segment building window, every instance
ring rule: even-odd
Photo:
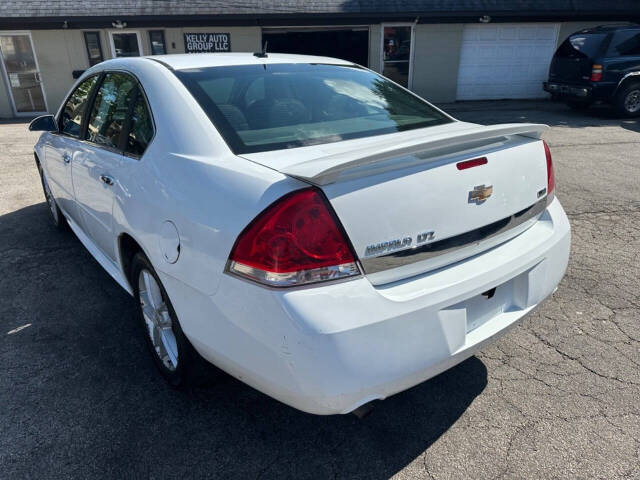
[[[133,57],[142,55],[142,51],[139,32],[132,32],[110,32],[110,37],[113,57]]]
[[[103,61],[104,59],[100,40],[100,36],[99,32],[95,31],[85,32],[84,33],[85,42],[90,66],[93,66]]]
[[[164,32],[163,30],[158,30],[154,31],[149,31],[149,35],[151,50],[151,55],[161,55],[166,54],[166,48]]]
[[[410,87],[411,70],[412,62],[412,36],[413,25],[394,25],[392,26],[383,26],[382,65],[382,71],[383,75],[401,85],[408,88]]]

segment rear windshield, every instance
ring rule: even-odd
[[[565,57],[582,57],[593,58],[597,56],[600,50],[602,43],[606,37],[607,33],[578,33],[568,37],[557,50],[556,56]]]
[[[426,127],[450,122],[451,120],[424,101],[377,74],[358,67],[318,64],[264,64],[206,68],[177,71],[176,75],[187,87],[236,154],[267,151],[346,140]]]

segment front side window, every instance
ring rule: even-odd
[[[132,103],[137,93],[137,84],[135,79],[127,74],[119,73],[107,73],[97,93],[89,119],[87,127],[86,139],[99,145],[119,150],[123,133]]]
[[[178,77],[187,87],[220,132],[235,154],[267,151],[346,140],[426,127],[451,122],[449,118],[424,101],[377,74],[355,66],[315,64],[265,64],[206,68],[175,71]],[[221,95],[212,85],[224,86],[225,95]]]
[[[166,54],[166,47],[165,42],[164,31],[160,30],[154,31],[149,31],[149,35],[151,48],[151,55],[162,55]]]
[[[636,30],[624,30],[615,33],[612,40],[607,53],[607,56],[640,56],[640,31]]]
[[[96,30],[91,32],[84,32],[85,42],[90,66],[93,66],[103,61],[103,55],[102,48],[100,42],[100,34]]]
[[[95,75],[80,83],[64,105],[59,120],[59,128],[62,133],[74,137],[79,137],[81,130],[82,121],[92,89],[99,77]]]
[[[136,102],[133,108],[130,123],[130,127],[126,142],[125,151],[135,156],[142,156],[152,138],[154,133],[152,119],[143,94],[139,91]]]

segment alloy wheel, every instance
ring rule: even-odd
[[[627,112],[631,113],[635,113],[640,111],[640,89],[636,89],[629,92],[626,96],[624,102],[624,107]]]
[[[161,290],[153,275],[146,269],[142,269],[139,274],[138,281],[139,299],[147,331],[153,347],[156,354],[164,366],[170,371],[175,371],[178,365],[178,350],[176,337],[172,328],[173,324],[167,305],[163,298]]]

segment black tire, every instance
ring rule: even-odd
[[[207,372],[206,362],[198,354],[183,333],[176,314],[169,298],[156,272],[144,253],[137,253],[133,258],[131,265],[131,283],[136,301],[137,315],[150,353],[156,366],[164,378],[172,387],[184,389],[201,383]],[[139,281],[142,271],[149,272],[155,280],[160,290],[163,301],[167,308],[167,312],[171,320],[171,330],[175,338],[177,349],[177,364],[174,369],[168,368],[163,361],[154,345],[148,325],[143,313]]]
[[[640,82],[634,82],[623,86],[616,94],[614,101],[614,108],[618,114],[624,117],[634,117],[640,115]]]
[[[566,103],[572,110],[581,111],[583,111],[589,108],[591,104],[588,102],[570,101]]]
[[[37,162],[37,166],[45,198],[49,211],[50,217],[55,227],[60,231],[66,231],[70,229],[64,215],[58,206],[49,188],[42,168],[39,162]]]

